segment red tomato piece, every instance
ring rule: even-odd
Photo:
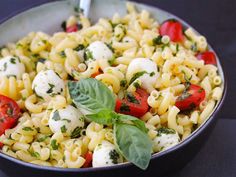
[[[21,113],[20,114],[20,109],[16,102],[10,98],[6,97],[7,96],[0,95],[0,135],[2,135],[5,131],[6,130],[15,126],[19,117],[20,117]]]
[[[85,155],[85,164],[84,162],[83,168],[87,168],[92,166],[92,161],[93,153],[89,151],[89,153],[88,151]]]
[[[0,141],[0,150],[3,146],[3,145]]]
[[[66,28],[66,31],[67,33],[76,32],[78,31],[78,25],[76,24],[71,26],[70,26]]]
[[[199,60],[203,60],[205,64],[208,64],[217,65],[216,58],[215,54],[214,53],[210,51],[205,51],[207,52],[200,53],[196,56]]]
[[[115,111],[119,113],[130,115],[137,117],[141,117],[147,112],[149,107],[147,101],[148,96],[149,96],[147,92],[146,91],[141,89],[136,89],[138,90],[134,93],[128,93],[125,99],[121,100],[122,99],[118,99],[117,98],[116,103]]]
[[[177,98],[175,105],[177,107],[182,111],[186,110],[190,110],[194,108],[199,106],[200,103],[204,100],[205,96],[205,90],[201,87],[197,85],[193,84],[189,85],[191,86],[186,87],[188,88]]]
[[[184,38],[183,32],[183,28],[181,23],[174,19],[170,19],[172,20],[168,20],[161,24],[159,32],[161,36],[167,35],[169,36],[171,41],[176,42],[182,42]]]

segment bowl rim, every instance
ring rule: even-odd
[[[221,67],[221,70],[224,83],[223,84],[223,91],[221,99],[218,102],[214,108],[214,110],[209,117],[204,123],[193,132],[192,132],[190,136],[185,139],[178,144],[164,151],[159,152],[152,155],[150,162],[153,160],[163,156],[174,152],[188,145],[191,141],[197,137],[210,125],[213,120],[217,118],[216,116],[220,110],[225,100],[227,92],[227,79],[225,70],[225,66],[221,63],[219,58],[216,52],[211,46],[208,42],[209,49],[215,53],[217,61],[217,65]],[[85,172],[104,171],[122,168],[126,168],[132,166],[136,167],[130,162],[128,162],[117,164],[112,166],[102,167],[80,168],[65,168],[45,166],[34,164],[27,162],[25,162],[10,156],[1,152],[0,153],[0,158],[3,158],[19,165],[40,170],[44,170],[56,172],[81,173]],[[59,2],[61,1],[59,0],[50,0],[46,2],[40,2],[36,1],[32,4],[30,5],[15,11],[1,20],[0,21],[0,25],[1,25],[5,22],[24,12],[34,8],[52,3]],[[191,27],[195,32],[199,34],[198,31],[181,18],[163,9],[156,6],[144,3],[135,2],[131,0],[126,2],[131,2],[135,4],[142,5],[144,5],[148,7],[155,8],[162,12],[171,16],[171,18],[174,18],[181,22],[181,24],[185,27]],[[148,170],[149,166],[148,167],[146,170]]]

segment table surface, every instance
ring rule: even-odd
[[[234,101],[236,98],[235,89],[236,91],[236,78],[235,80],[236,73],[234,72],[236,65],[236,52],[235,48],[236,44],[236,25],[235,21],[236,15],[236,0],[200,0],[196,1],[192,0],[135,0],[138,2],[144,2],[147,4],[153,5],[168,11],[182,18],[195,28],[201,33],[206,36],[209,42],[217,52],[222,62],[225,69],[228,82],[228,94],[225,103],[218,116],[219,119],[215,128],[209,139],[194,159],[185,167],[177,173],[168,177],[236,177],[236,137],[235,139],[236,131],[235,127],[236,125],[236,111],[232,111]],[[48,2],[51,0],[37,0],[37,2],[33,0],[9,0],[0,2],[0,21],[5,18],[17,12],[27,8],[36,3]],[[11,177],[4,174],[4,173],[0,171],[0,177]]]

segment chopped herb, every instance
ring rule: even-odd
[[[121,80],[120,83],[121,88],[122,87],[125,87],[127,83],[127,80],[123,79],[125,80]]]
[[[89,60],[90,59],[94,59],[93,56],[92,52],[88,49],[85,49],[84,56],[85,61]]]
[[[76,127],[71,134],[71,138],[76,138],[80,135],[81,129],[80,127]]]
[[[50,137],[46,135],[42,137],[37,140],[38,142],[42,142],[46,140],[46,139]]]
[[[66,31],[66,21],[63,21],[61,25],[61,28],[64,30],[62,31]]]
[[[163,44],[162,41],[162,36],[160,34],[159,36],[153,39],[153,44],[155,45],[159,45]]]
[[[43,63],[45,63],[46,59],[44,58],[40,58],[39,57],[38,62]]]
[[[105,43],[108,48],[114,53],[114,48],[112,47],[112,43]]]
[[[62,119],[62,121],[65,121],[69,123],[72,121],[68,119]]]
[[[10,75],[7,75],[7,78],[14,77],[16,78],[16,75],[10,74],[12,75],[8,74]]]
[[[109,58],[108,62],[111,66],[112,65],[114,64],[115,60],[116,59],[114,55],[113,56],[110,60]]]
[[[8,116],[12,116],[13,114],[13,109],[12,108],[8,108],[7,110],[7,114]]]
[[[197,50],[197,43],[195,41],[194,44],[192,44],[190,49],[194,52],[197,52],[198,48]]]
[[[122,103],[120,109],[121,112],[130,112],[130,109],[128,105],[124,103]]]
[[[53,92],[53,88],[56,86],[54,84],[48,83],[49,87],[51,87],[47,90],[46,94],[47,93],[49,94]]]
[[[174,129],[163,127],[160,128],[156,131],[158,132],[158,136],[160,136],[162,134],[175,134],[176,133]]]
[[[127,95],[127,100],[132,103],[139,104],[140,104],[140,103],[132,93],[128,92]]]
[[[116,150],[114,149],[109,152],[110,159],[111,159],[113,164],[117,164],[118,162],[119,157],[120,157]]]
[[[17,43],[16,46],[16,48],[19,48],[24,46],[20,43]]]
[[[138,78],[147,73],[146,71],[140,71],[142,72],[138,72],[134,74],[134,75],[131,79],[129,83],[129,85],[132,83]]]
[[[64,124],[61,128],[61,132],[64,133],[68,130],[67,129],[65,125]]]
[[[198,90],[198,93],[200,93],[204,91],[204,89],[202,88]]]
[[[84,13],[84,9],[83,9],[78,6],[76,6],[75,8],[74,6],[74,10],[76,13],[80,13],[83,14]]]
[[[136,89],[140,88],[141,85],[137,82],[133,82],[135,83],[133,84]]]
[[[31,152],[31,154],[30,152],[31,156],[38,158],[40,158],[40,154],[37,152]]]
[[[63,58],[67,57],[66,56],[65,51],[62,51],[58,54]]]
[[[59,146],[59,145],[55,139],[54,138],[51,142],[51,146],[53,150],[58,150]]]
[[[186,82],[186,83],[190,83],[191,78],[192,80],[192,74],[188,79],[187,73],[186,75],[185,71],[180,71],[184,74],[184,78]]]
[[[47,40],[43,40],[41,41],[45,44],[47,44]]]
[[[14,58],[10,58],[10,62],[13,64],[16,64],[16,59]]]
[[[60,120],[61,118],[59,114],[59,111],[57,109],[53,114],[53,115],[52,119],[56,121]]]
[[[155,72],[152,72],[149,74],[151,78],[153,76],[155,75]]]
[[[32,131],[34,130],[30,127],[25,127],[23,128],[22,129],[22,130],[27,131]]]
[[[191,94],[185,90],[177,99],[179,101],[184,100],[191,96],[193,94]]]
[[[4,66],[3,71],[5,71],[7,70],[7,63],[4,63],[3,68]]]
[[[82,44],[80,44],[75,48],[74,49],[75,51],[79,51],[84,49],[86,47]]]
[[[177,44],[176,47],[176,53],[178,53],[179,49],[179,44]]]

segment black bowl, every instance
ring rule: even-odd
[[[67,169],[51,167],[40,166],[24,162],[11,157],[0,152],[0,168],[8,175],[12,177],[65,177],[77,177],[81,176],[86,177],[98,177],[125,176],[128,174],[134,176],[162,176],[167,174],[172,173],[182,168],[196,155],[203,145],[207,140],[216,122],[216,115],[220,110],[226,96],[227,87],[225,74],[222,69],[222,66],[217,56],[218,63],[218,67],[220,67],[220,73],[223,78],[224,83],[223,84],[224,89],[222,99],[218,102],[216,107],[214,111],[205,123],[202,125],[195,131],[185,140],[177,145],[167,150],[153,155],[149,165],[148,169],[144,171],[138,168],[130,163],[119,164],[114,166],[108,167],[93,168],[71,169]],[[182,22],[185,27],[189,27],[189,25],[181,19],[175,16],[164,11],[159,9],[161,11],[164,13],[169,14],[169,17],[177,19]],[[212,49],[211,47],[208,48]]]

